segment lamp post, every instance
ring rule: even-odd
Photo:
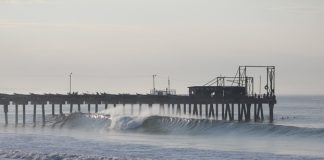
[[[153,94],[155,94],[155,77],[158,75],[154,74],[153,77]]]
[[[71,94],[72,82],[72,71],[69,75],[69,94]]]

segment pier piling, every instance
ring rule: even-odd
[[[242,121],[242,108],[240,107],[243,107],[241,103],[239,103],[238,106],[238,121]]]
[[[15,104],[15,124],[17,127],[18,123],[18,104]]]
[[[247,105],[247,112],[246,121],[250,121],[251,119],[251,105],[249,102]]]
[[[4,104],[4,108],[5,120],[5,125],[8,125],[8,105],[6,104]]]
[[[274,104],[273,103],[269,103],[269,120],[271,124],[273,121],[273,112]]]
[[[52,107],[52,116],[56,115],[55,114],[55,104],[53,102]]]
[[[62,106],[64,104],[60,103],[59,106],[59,111],[60,115],[63,115]]]
[[[70,102],[70,113],[74,112],[73,111],[73,103]]]
[[[149,105],[148,103],[149,114],[152,115],[152,106],[153,104],[151,102]]]
[[[198,116],[198,108],[196,102],[193,107],[193,115]]]
[[[230,120],[233,121],[234,119],[234,103],[232,103],[232,107],[231,112],[232,110]]]
[[[212,103],[211,102],[209,109],[209,113],[208,117],[210,118],[211,117],[215,118],[214,107]]]
[[[142,104],[140,102],[139,106],[139,110],[138,114],[140,115],[142,112]]]
[[[224,105],[226,104],[222,103],[222,120],[225,120],[225,114]]]
[[[164,104],[160,103],[159,112],[160,115],[164,115],[165,113],[164,108]]]
[[[45,104],[43,102],[42,107],[42,123],[44,127],[45,124]]]
[[[181,104],[179,103],[177,104],[176,115],[181,115]]]
[[[208,116],[208,104],[205,104],[205,117],[207,120]]]
[[[81,105],[82,104],[78,103],[78,112],[81,112]]]
[[[26,123],[26,109],[25,111],[26,107],[24,103],[23,105],[23,125],[27,124]]]
[[[34,104],[33,113],[33,124],[36,125],[36,104]]]
[[[167,114],[170,115],[170,103],[168,103],[167,106]]]
[[[218,103],[216,103],[215,106],[215,113],[216,111],[215,116],[217,120],[218,118]]]
[[[131,115],[135,114],[134,113],[134,104],[131,104]]]

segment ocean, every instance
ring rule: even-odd
[[[44,159],[57,160],[82,159],[97,160],[105,160],[156,159],[160,160],[169,159],[215,159],[219,160],[228,159],[285,159],[324,159],[324,96],[278,96],[274,111],[274,123],[269,123],[267,116],[265,122],[244,122],[201,119],[184,115],[177,117],[166,115],[151,114],[147,111],[140,115],[122,114],[122,108],[109,106],[107,110],[100,106],[100,112],[96,114],[82,114],[77,112],[60,116],[51,116],[50,109],[46,111],[47,116],[46,125],[42,126],[41,115],[37,115],[37,126],[32,126],[32,107],[27,107],[27,126],[14,126],[14,106],[10,106],[9,113],[9,126],[4,126],[4,115],[2,109],[0,115],[0,159],[15,159],[40,160]],[[268,115],[267,105],[263,111]],[[21,115],[18,122],[22,122]],[[37,112],[41,113],[39,106]]]

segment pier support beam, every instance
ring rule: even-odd
[[[257,107],[255,111],[255,121],[263,121],[264,120],[263,109],[262,103],[258,103]]]
[[[234,119],[234,103],[232,103],[231,115],[230,120],[233,121]]]
[[[42,104],[42,123],[44,127],[45,124],[45,104]]]
[[[222,103],[222,120],[226,120],[225,115],[224,105],[226,104]]]
[[[199,116],[202,117],[202,104],[199,104]]]
[[[218,118],[218,103],[215,104],[215,109],[216,113],[215,114],[217,120]]]
[[[256,122],[258,120],[257,115],[257,103],[254,103],[254,121]]]
[[[193,115],[198,116],[198,112],[197,103],[195,103],[193,107]]]
[[[71,103],[70,106],[70,113],[74,112],[73,111],[73,103]]]
[[[56,115],[55,114],[55,104],[53,102],[52,107],[52,116]]]
[[[98,103],[96,103],[95,106],[95,113],[98,113]]]
[[[181,115],[181,104],[179,103],[177,104],[176,115]]]
[[[242,121],[242,110],[243,104],[239,103],[238,106],[238,121]]]
[[[134,113],[134,104],[132,102],[131,107],[131,115],[135,114]]]
[[[229,120],[233,121],[234,119],[234,105],[233,103],[231,107],[231,105],[227,103],[225,108],[225,112],[224,115],[225,113],[223,120],[227,120],[227,116],[229,119]]]
[[[273,115],[274,103],[269,103],[269,120],[271,124],[273,121]]]
[[[126,111],[125,110],[125,103],[123,103],[122,115],[123,114],[124,116]]]
[[[17,127],[18,123],[18,104],[15,104],[15,124]]]
[[[205,104],[205,118],[208,118],[208,104]]]
[[[88,113],[92,112],[91,111],[91,104],[89,102],[88,107]]]
[[[161,103],[159,107],[159,115],[160,115],[164,114],[163,115],[165,114],[164,106],[165,105]],[[164,113],[162,113],[162,112],[163,112]]]
[[[247,104],[243,103],[242,102],[239,114],[240,118],[239,121],[242,121],[244,119],[245,121],[249,121],[250,119],[250,110],[251,104]]]
[[[228,112],[228,104],[226,104],[225,109],[223,120],[227,120]]]
[[[170,114],[170,103],[168,103],[167,108],[167,112],[169,116]]]
[[[26,112],[25,107],[26,107],[24,103],[23,105],[23,125],[25,125],[26,121]]]
[[[211,117],[215,118],[214,108],[212,102],[209,107],[209,113],[208,117],[210,118]]]
[[[36,106],[38,105],[34,104],[33,113],[33,124],[36,125]]]
[[[60,103],[59,105],[59,109],[60,115],[63,115],[62,105],[64,104]]]
[[[263,109],[262,103],[259,103],[259,107],[258,112],[261,114],[258,116],[262,117],[260,118],[262,122],[264,120]]]
[[[152,105],[154,105],[150,103],[148,106],[149,110],[149,114],[152,115]]]
[[[8,125],[8,104],[5,104],[4,107],[5,121],[5,125]]]
[[[76,104],[78,105],[78,112],[81,112],[81,104],[80,103]]]
[[[245,119],[245,121],[250,121],[251,119],[251,104],[250,103],[246,104],[247,109],[246,107],[247,110],[245,111],[247,111]]]

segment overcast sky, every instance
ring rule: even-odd
[[[81,92],[136,93],[147,93],[152,87],[152,74],[158,74],[157,81],[157,88],[164,89],[167,85],[167,76],[171,78],[171,86],[181,93],[187,93],[187,86],[194,85],[201,85],[216,76],[221,75],[234,76],[238,65],[275,65],[277,70],[276,84],[277,94],[324,94],[324,0],[114,0],[0,0],[0,92],[11,93],[45,92],[60,93],[67,93],[69,88],[68,73],[73,72],[73,90]]]

